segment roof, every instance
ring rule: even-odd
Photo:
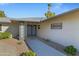
[[[47,20],[56,18],[61,16],[66,15],[70,13],[75,13],[73,12],[79,11],[79,8],[77,8],[72,10],[71,10],[67,12],[65,12],[61,14],[57,15],[53,17],[51,17],[47,19],[46,19],[42,21],[47,21]]]
[[[3,23],[8,22],[6,23],[11,22],[9,18],[0,17],[0,22],[5,22]]]
[[[71,10],[58,15],[48,18],[48,19],[44,17],[35,17],[23,18],[12,18],[14,19],[10,18],[13,20],[18,21],[23,21],[36,22],[40,22],[48,20],[52,18],[60,17],[61,16],[71,13],[78,11],[79,11],[79,8],[78,8]]]
[[[19,21],[23,21],[32,22],[39,22],[45,20],[45,18],[43,17],[31,17],[27,18],[11,18],[11,20]]]
[[[70,11],[57,15],[53,17],[51,17],[47,19],[44,17],[35,17],[23,18],[12,18],[4,17],[0,17],[0,22],[11,22],[11,20],[19,21],[23,21],[32,22],[39,22],[46,21],[47,20],[56,18],[61,16],[66,15],[70,13],[72,13],[78,11],[79,11],[79,8],[75,9],[74,9]]]

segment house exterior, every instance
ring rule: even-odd
[[[17,38],[23,40],[26,38],[28,37],[26,36],[36,36],[37,34],[37,33],[38,28],[36,27],[38,27],[40,23],[40,19],[43,20],[45,19],[41,18],[22,18],[18,19],[20,18],[16,19],[12,18],[8,18],[4,17],[6,18],[2,17],[0,19],[0,32],[8,32],[12,33],[12,37]]]
[[[61,14],[47,19],[43,18],[21,18],[23,19],[19,18],[21,19],[17,18],[18,19],[10,18],[0,18],[1,19],[0,22],[0,32],[10,32],[12,33],[12,37],[16,38],[18,37],[20,37],[18,38],[22,40],[27,39],[28,36],[37,36],[44,39],[48,39],[52,41],[56,42],[65,46],[72,45],[74,45],[78,50],[79,48],[79,9],[77,9]]]

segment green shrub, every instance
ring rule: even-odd
[[[6,32],[0,32],[0,39],[3,39],[10,38],[11,34],[12,33]]]
[[[24,52],[20,55],[23,56],[36,56],[36,53],[32,51],[27,51],[25,52]]]
[[[72,55],[76,55],[77,50],[78,49],[74,48],[74,46],[70,45],[72,46],[67,46],[64,50],[67,54]]]

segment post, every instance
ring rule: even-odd
[[[25,34],[24,29],[24,22],[21,22],[19,26],[19,38],[20,40],[24,40],[25,38],[24,39]]]

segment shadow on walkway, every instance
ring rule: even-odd
[[[27,38],[28,40],[27,39],[26,43],[29,47],[32,51],[33,50],[27,43],[27,42],[29,39],[36,40],[34,39],[39,40],[49,46],[55,49],[68,56],[70,55],[67,55],[64,51],[65,46],[62,45],[58,43],[48,40],[37,37],[29,37]],[[77,52],[76,56],[79,56],[79,52]]]
[[[53,48],[54,48],[59,51],[63,53],[68,56],[70,55],[67,55],[64,51],[65,46],[62,45],[52,41],[44,39],[38,37],[40,41],[41,41],[50,46]],[[79,56],[79,52],[78,53],[77,51],[76,56]]]

